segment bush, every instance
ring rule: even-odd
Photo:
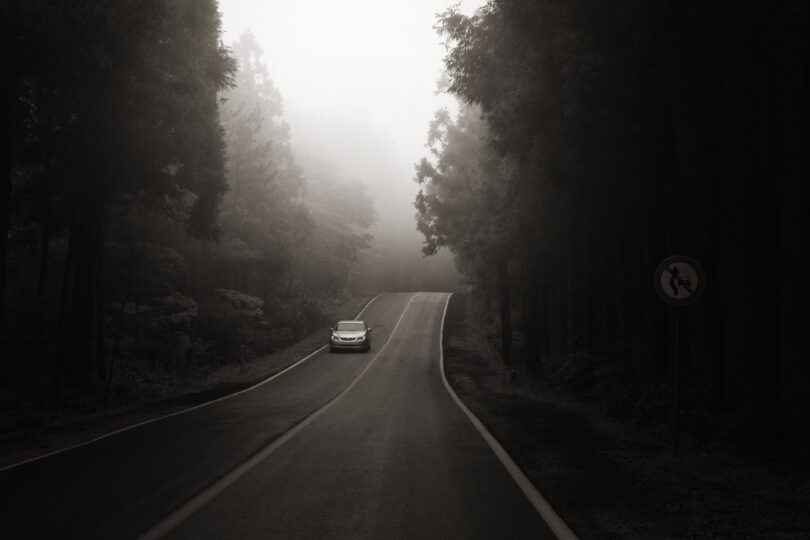
[[[228,362],[241,361],[268,352],[272,347],[270,327],[263,310],[263,302],[260,298],[230,289],[215,289],[201,306],[196,326],[197,335],[200,339],[209,341],[220,358]]]
[[[180,369],[185,365],[186,353],[191,341],[192,325],[198,314],[198,306],[194,300],[175,291],[162,291],[138,303],[130,302],[114,305],[112,310],[119,313],[122,320],[121,330],[122,335],[118,338],[124,352],[149,361],[155,367],[159,366],[170,371]]]

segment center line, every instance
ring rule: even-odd
[[[140,537],[140,540],[151,540],[161,538],[170,532],[193,514],[283,445],[313,421],[325,412],[346,395],[359,381],[363,377],[386,347],[394,336],[409,307],[418,294],[418,292],[410,297],[388,338],[366,366],[346,388],[334,398],[316,410],[299,423],[241,464],[172,512]]]

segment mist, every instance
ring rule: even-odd
[[[810,348],[806,339],[810,232],[810,71],[810,2],[725,3],[701,0],[129,0],[0,0],[0,535],[4,538],[328,538],[345,539],[810,538]]]
[[[370,253],[360,268],[372,269],[373,275],[365,275],[374,285],[401,290],[457,290],[460,278],[449,250],[443,250],[436,256],[425,259],[421,253],[423,238],[415,229],[413,200],[419,188],[414,181],[414,165],[426,152],[427,128],[435,111],[441,108],[457,109],[456,99],[436,90],[443,68],[444,44],[433,28],[437,14],[450,6],[445,0],[422,0],[405,4],[375,2],[368,0],[335,3],[324,0],[296,2],[261,2],[257,0],[224,0],[220,2],[225,42],[229,44],[245,32],[250,32],[264,51],[263,59],[284,101],[284,120],[289,124],[293,149],[307,175],[310,161],[329,162],[335,174],[360,181],[368,187],[377,215]],[[468,1],[460,4],[463,12],[472,14],[482,2]],[[389,261],[390,268],[379,268],[380,259]]]

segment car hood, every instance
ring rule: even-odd
[[[332,335],[339,337],[363,337],[366,333],[367,332],[361,331],[362,332],[354,331],[335,331]]]

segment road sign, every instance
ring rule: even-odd
[[[659,264],[654,274],[654,282],[655,290],[663,300],[674,307],[670,307],[671,333],[671,354],[673,370],[673,403],[672,408],[673,430],[673,454],[678,455],[679,439],[680,376],[679,331],[680,310],[676,307],[690,304],[697,300],[705,286],[705,274],[697,261],[685,256],[670,256]]]
[[[654,284],[656,291],[663,300],[671,305],[680,306],[687,305],[697,300],[705,286],[705,276],[701,267],[695,260],[685,256],[678,255],[669,257],[660,263],[654,274]]]

